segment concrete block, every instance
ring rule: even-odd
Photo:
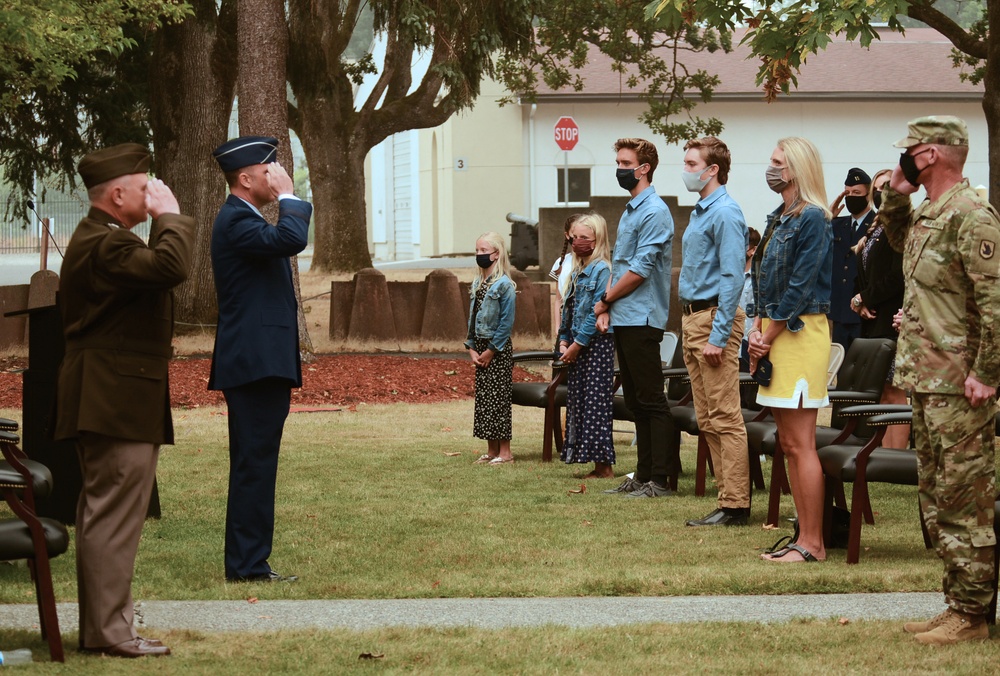
[[[465,317],[467,303],[462,295],[457,276],[450,271],[441,269],[430,272],[426,278],[426,300],[422,309],[423,320],[419,335],[422,340],[453,340],[459,343],[463,342],[467,334],[467,324]]]
[[[3,316],[9,312],[23,310],[27,307],[29,292],[29,284],[23,284],[0,287],[0,347],[18,346],[25,345],[27,322],[27,315],[9,317]]]
[[[397,335],[385,277],[383,273],[374,268],[365,268],[354,275],[355,288],[348,333],[349,339],[361,342],[388,343],[398,348]]]

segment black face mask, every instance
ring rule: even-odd
[[[619,184],[625,190],[630,191],[638,185],[639,179],[634,176],[635,169],[630,169],[621,168],[616,170],[616,177]]]
[[[494,262],[492,259],[492,254],[488,253],[483,254],[476,254],[476,262],[479,267],[483,269],[489,268]]]
[[[919,186],[918,179],[923,170],[917,168],[915,160],[916,156],[929,152],[929,148],[918,153],[911,155],[906,152],[901,153],[899,163],[900,168],[906,180],[914,186]]]
[[[866,196],[849,195],[844,198],[845,206],[851,215],[857,215],[865,211],[868,207],[868,200]]]
[[[876,209],[878,209],[881,207],[882,195],[882,190],[877,190],[873,192],[873,204]]]

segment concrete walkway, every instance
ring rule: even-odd
[[[909,593],[754,596],[524,598],[294,601],[144,601],[137,604],[136,625],[161,630],[187,629],[204,632],[264,632],[285,629],[342,629],[362,630],[389,627],[472,627],[492,629],[552,625],[586,628],[646,623],[684,623],[705,621],[773,623],[803,618],[828,619],[832,618],[897,620],[932,617],[944,609],[941,593]],[[36,629],[38,617],[35,605],[0,605],[0,628]],[[60,627],[63,632],[76,629],[78,622],[76,603],[58,605]]]

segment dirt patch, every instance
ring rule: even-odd
[[[337,405],[350,409],[360,403],[429,403],[474,397],[474,366],[468,359],[386,355],[339,354],[317,357],[313,363],[303,364],[303,387],[292,391],[292,406],[316,406]],[[170,366],[171,406],[182,408],[225,406],[221,392],[207,391],[211,359],[200,357],[182,357],[172,361]],[[27,366],[27,359],[19,357],[0,357],[0,408],[22,408],[22,372]],[[516,367],[514,373],[514,382],[539,381],[545,379],[539,374]]]

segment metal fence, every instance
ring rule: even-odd
[[[10,192],[0,192],[0,248],[0,253],[30,253],[39,252],[44,234],[42,219],[48,219],[48,227],[56,244],[60,249],[64,249],[77,225],[90,209],[86,199],[58,194],[35,202],[35,213],[29,211],[26,219],[13,217],[10,202],[14,197]],[[133,232],[145,239],[148,235],[149,221],[136,227]]]

